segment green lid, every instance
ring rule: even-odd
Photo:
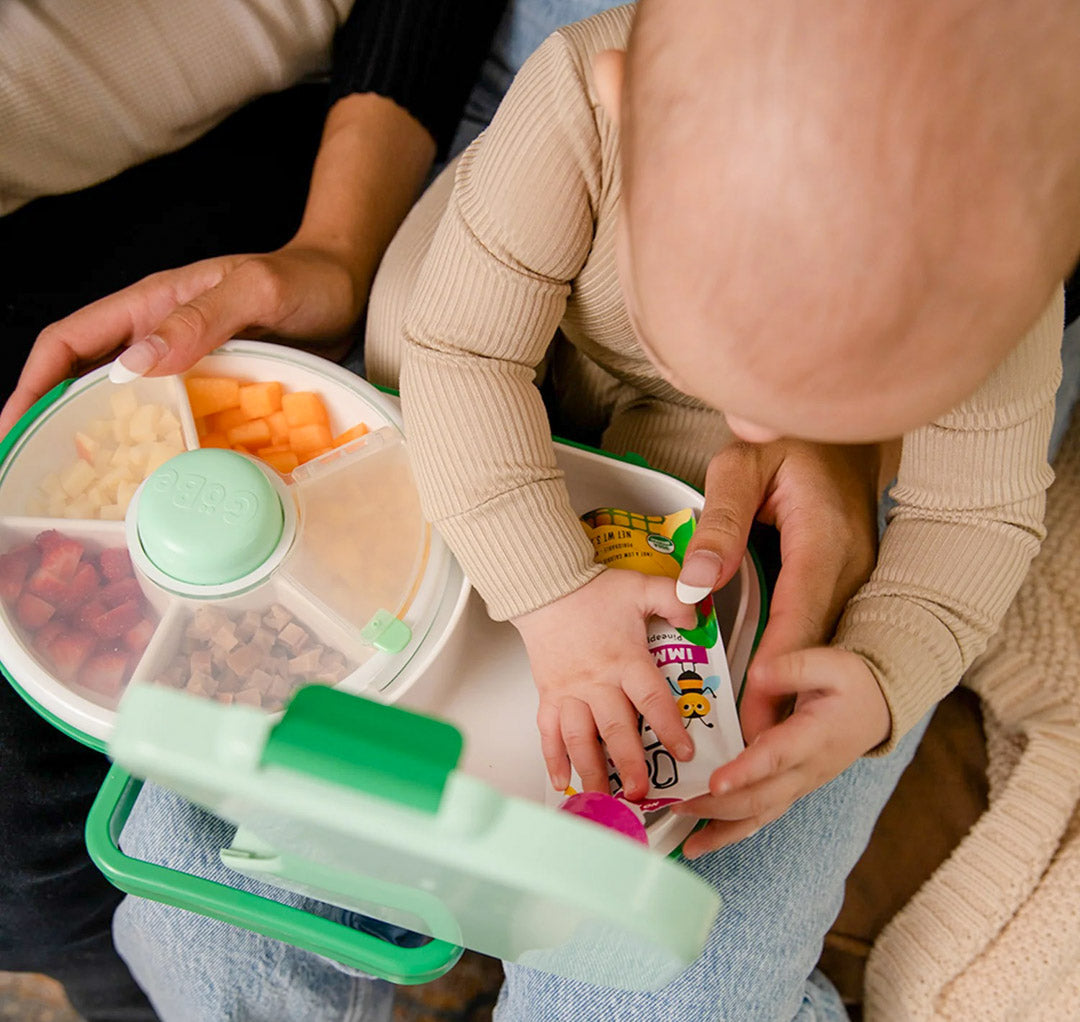
[[[196,802],[240,827],[222,861],[249,876],[497,957],[576,979],[631,989],[657,989],[698,958],[720,906],[716,892],[697,874],[608,829],[551,808],[502,794],[456,767],[461,741],[447,724],[327,688],[301,689],[278,724],[253,707],[221,705],[164,687],[134,683],[123,696],[109,750],[117,763]],[[190,907],[179,890],[164,900]]]
[[[195,585],[216,586],[237,580],[253,572],[273,554],[283,533],[284,515],[280,497],[258,465],[234,451],[210,448],[185,452],[167,461],[147,479],[140,494],[137,515],[138,538],[145,554],[157,569],[179,582]]]

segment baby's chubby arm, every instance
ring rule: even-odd
[[[638,722],[639,712],[675,758],[685,761],[693,756],[693,746],[667,683],[658,670],[646,646],[646,621],[656,615],[684,628],[694,626],[694,609],[677,601],[673,580],[629,571],[605,570],[579,589],[547,605],[513,619],[527,649],[540,699],[537,720],[545,762],[554,787],[563,790],[570,781],[568,758],[578,770],[586,790],[608,791],[608,767],[597,737],[603,741],[630,799],[645,797],[648,781]]]

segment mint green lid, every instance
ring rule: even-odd
[[[122,698],[109,750],[118,765],[167,787],[240,826],[231,846],[221,851],[222,862],[246,875],[491,955],[568,977],[628,989],[658,989],[699,957],[720,906],[717,894],[699,875],[615,832],[541,804],[507,796],[456,768],[461,742],[449,724],[325,687],[301,688],[279,723],[252,707],[220,705],[164,687],[134,683]],[[188,906],[180,891],[167,896],[170,903]]]
[[[148,477],[140,493],[137,514],[138,539],[148,559],[160,571],[179,582],[195,585],[215,586],[234,581],[253,572],[273,554],[282,535],[285,520],[281,499],[258,464],[233,451],[210,448],[185,452],[167,461]]]

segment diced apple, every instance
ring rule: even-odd
[[[130,417],[128,428],[131,440],[137,443],[154,441],[158,435],[156,429],[160,406],[148,403],[139,405]]]
[[[122,518],[131,500],[138,488],[138,483],[131,481],[124,481],[118,486],[116,503],[121,509],[121,516]]]
[[[129,386],[113,387],[110,397],[110,405],[114,418],[119,419],[127,418],[134,414],[139,404],[133,389]]]
[[[74,438],[74,442],[77,454],[84,461],[92,465],[95,463],[95,459],[101,448],[100,441],[83,432],[76,432]]]
[[[83,460],[79,459],[62,472],[60,476],[61,485],[65,493],[72,498],[78,497],[91,485],[96,478],[96,474],[93,467]]]
[[[102,520],[121,521],[126,517],[127,504],[106,504],[101,507],[98,513],[98,517]]]

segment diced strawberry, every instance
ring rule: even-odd
[[[67,631],[65,624],[54,616],[35,633],[33,641],[36,648],[45,653],[55,638]]]
[[[123,635],[137,624],[143,616],[139,604],[136,600],[129,600],[111,609],[95,618],[90,624],[91,629],[102,639],[116,639]]]
[[[98,641],[97,636],[87,632],[76,631],[56,636],[48,647],[47,654],[57,678],[65,682],[74,682],[79,675],[80,670],[94,652]]]
[[[84,603],[72,616],[72,622],[74,626],[84,629],[92,629],[92,622],[103,614],[109,609],[99,595]]]
[[[109,582],[133,576],[132,563],[127,549],[122,547],[102,550],[99,559],[100,570],[103,577]]]
[[[53,529],[41,532],[35,538],[34,542],[38,549],[43,553],[60,543],[66,541],[66,537],[57,530]]]
[[[155,629],[154,621],[144,617],[139,623],[125,633],[123,641],[125,647],[135,653],[141,653],[148,645]]]
[[[27,576],[36,568],[39,556],[37,548],[31,544],[26,544],[0,556],[0,598],[9,603],[14,603],[21,594]]]
[[[24,593],[17,601],[15,611],[18,621],[29,630],[35,631],[43,626],[54,615],[54,607],[49,603],[31,593]]]
[[[88,601],[98,596],[101,591],[100,579],[97,571],[89,561],[83,561],[79,566],[73,578],[66,588],[62,598],[57,605],[57,610],[61,613],[69,614]]]
[[[117,652],[103,652],[90,657],[85,663],[79,673],[78,680],[82,685],[104,696],[112,698],[118,696],[124,682],[128,664],[128,658],[125,654]]]
[[[115,607],[130,600],[141,600],[142,591],[138,581],[132,576],[107,583],[101,591],[100,597],[105,603],[107,607]]]
[[[40,597],[54,606],[58,606],[64,599],[71,581],[59,578],[43,568],[41,566],[29,576],[26,585],[26,591]]]
[[[65,538],[60,541],[51,544],[43,553],[39,571],[45,571],[66,582],[72,579],[77,569],[84,550],[83,544],[73,539]]]

